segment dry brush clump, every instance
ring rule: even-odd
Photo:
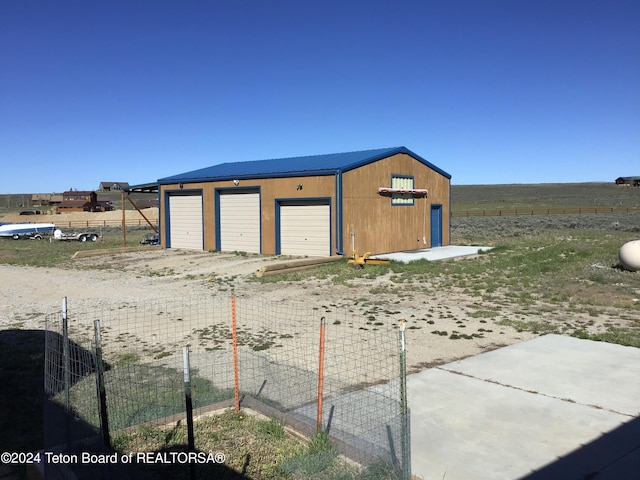
[[[628,214],[609,214],[559,215],[486,216],[468,217],[452,217],[451,222],[452,234],[454,243],[466,239],[474,241],[487,241],[513,237],[532,236],[537,236],[547,231],[567,229],[579,231],[612,231],[636,233],[640,234],[640,213],[632,213]]]
[[[526,207],[530,208],[549,207],[573,207],[577,206],[588,207],[636,207],[640,205],[640,189],[620,187],[612,183],[592,182],[594,183],[568,183],[480,185],[452,185],[451,189],[453,208],[461,206],[465,209],[473,207],[475,208],[490,204],[491,208],[503,204],[503,208]]]

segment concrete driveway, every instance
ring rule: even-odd
[[[386,259],[406,263],[422,259],[432,261],[441,260],[474,255],[491,250],[494,247],[478,246],[459,246],[452,245],[404,252],[398,252],[385,254],[375,255],[371,258]]]
[[[548,335],[411,375],[407,379],[409,406],[411,410],[412,474],[427,480],[507,479],[548,480],[559,479],[640,480],[640,349],[555,335]]]

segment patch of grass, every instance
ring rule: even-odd
[[[116,356],[113,363],[117,365],[136,364],[140,362],[139,356],[135,353],[129,352],[125,352],[127,353],[120,354]]]
[[[319,432],[311,439],[304,452],[292,458],[285,461],[281,466],[282,471],[288,474],[292,474],[294,478],[316,478],[326,471],[336,462],[337,452],[329,440],[328,435],[324,432]]]
[[[511,210],[520,209],[525,213],[533,208],[537,211],[547,208],[612,207],[628,206],[633,207],[638,205],[637,195],[634,189],[620,188],[612,182],[604,183],[559,183],[504,185],[452,185],[451,190],[452,210],[457,211],[475,211],[505,209]],[[607,209],[602,209],[603,214]]]
[[[271,420],[260,422],[258,424],[258,430],[271,437],[277,439],[282,439],[285,437],[285,433],[284,422],[276,419],[269,419]]]
[[[283,422],[271,419],[265,420],[243,411],[237,412],[229,410],[221,414],[203,418],[195,422],[194,429],[197,450],[201,452],[224,452],[226,456],[223,469],[214,465],[198,465],[198,478],[238,478],[238,473],[247,478],[259,478],[265,480],[321,479],[332,480],[391,480],[400,478],[400,472],[389,463],[381,461],[362,470],[341,460],[328,435],[324,432],[319,433],[306,442],[287,433]],[[142,425],[127,432],[117,435],[113,442],[118,451],[123,454],[152,451],[185,450],[186,430],[185,426],[165,427]],[[173,478],[188,478],[188,469],[172,466],[175,471],[168,472],[167,466],[147,465],[147,469],[166,475],[171,474]]]
[[[242,475],[246,478],[259,478],[267,480],[284,480],[289,478],[280,468],[281,462],[304,452],[304,446],[298,439],[285,434],[282,424],[272,420],[263,420],[243,412],[228,411],[222,414],[204,418],[195,422],[194,429],[197,452],[224,452],[226,457],[223,465],[204,464],[197,467],[198,478],[235,479]],[[119,436],[117,444],[121,453],[136,453],[140,451],[176,451],[186,450],[186,428],[182,426],[172,428],[164,427],[144,427],[140,426],[126,435]],[[148,465],[146,469],[161,474],[163,478],[189,478],[189,470],[187,465]]]
[[[463,334],[459,332],[454,331],[449,337],[449,339],[453,340],[466,339],[470,340],[476,337],[478,338],[482,338],[482,335],[476,334],[468,335],[470,334]]]
[[[56,241],[42,240],[15,240],[8,238],[0,238],[0,264],[24,265],[28,266],[47,267],[57,266],[62,267],[68,267],[73,265],[72,255],[77,251],[97,250],[123,247],[122,232],[120,228],[114,227],[102,227],[102,238],[95,242]],[[127,247],[140,247],[140,235],[127,235]],[[110,267],[102,262],[95,267],[103,270]],[[88,228],[97,232],[99,228]]]
[[[552,333],[559,333],[559,328],[556,326],[549,323],[533,321],[529,321],[513,320],[504,319],[496,322],[497,325],[505,326],[509,326],[515,328],[518,332],[526,331],[542,335]]]
[[[500,312],[493,310],[477,310],[472,312],[471,313],[470,311],[469,316],[473,318],[494,318],[498,316]]]
[[[358,284],[358,280],[387,276],[395,282],[382,283],[368,289],[371,295],[394,295],[400,300],[415,291],[429,292],[434,289],[466,288],[466,294],[508,306],[536,308],[542,302],[555,305],[567,305],[612,306],[640,310],[639,302],[633,302],[640,287],[638,276],[611,267],[617,263],[617,251],[619,246],[630,239],[629,233],[591,230],[582,232],[578,236],[574,229],[538,229],[526,236],[503,237],[493,250],[480,257],[467,261],[446,261],[430,262],[422,260],[406,264],[394,262],[384,266],[368,266],[363,269],[354,269],[343,260],[286,276],[268,277],[269,281],[301,281],[314,278],[351,286]],[[484,307],[468,314],[473,318],[496,318],[501,310]],[[523,217],[517,221],[527,222],[531,219]],[[496,220],[490,217],[486,224]]]
[[[571,335],[579,338],[605,342],[640,348],[640,328],[624,328],[610,327],[607,332],[592,334],[582,329],[574,331]]]
[[[115,430],[129,427],[179,413],[184,411],[184,379],[182,371],[160,365],[140,363],[134,361],[132,356],[114,363],[104,376],[110,425]],[[96,382],[95,373],[89,373],[70,388],[70,397],[75,413],[89,424],[96,427],[100,424],[96,396]],[[219,389],[208,380],[198,376],[194,370],[191,383],[193,391],[198,393],[194,397],[194,409],[234,397],[232,391]],[[61,404],[64,400],[62,391],[52,400]]]

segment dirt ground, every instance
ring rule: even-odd
[[[160,299],[177,299],[202,295],[209,296],[234,289],[236,296],[285,304],[291,304],[321,311],[328,309],[339,310],[359,318],[363,326],[373,311],[382,328],[393,328],[401,318],[407,320],[408,365],[412,372],[532,338],[538,334],[519,330],[509,325],[518,320],[533,324],[567,326],[566,313],[556,305],[548,305],[538,302],[526,311],[516,302],[489,303],[484,299],[455,286],[443,287],[439,283],[414,285],[393,282],[390,275],[359,279],[350,285],[337,285],[329,280],[311,279],[302,281],[261,283],[255,280],[255,274],[263,265],[283,261],[277,257],[158,249],[150,251],[107,255],[75,260],[72,268],[41,268],[0,265],[0,328],[44,329],[42,315],[59,311],[62,297],[68,297],[70,302],[87,301],[114,305]],[[608,325],[626,326],[617,309],[601,308],[597,312],[572,310],[570,324],[593,334],[606,331]],[[38,216],[37,221],[58,223],[81,222],[115,222],[122,218],[122,211],[99,213],[74,213]],[[501,222],[492,221],[496,228],[512,231],[504,222],[555,221],[552,217],[500,217]],[[583,228],[589,228],[590,222],[611,222],[610,215],[590,215],[577,218]],[[488,229],[486,222],[475,225],[477,219],[471,218],[456,227],[461,234],[479,228]],[[143,210],[152,222],[157,221],[157,208]],[[136,211],[127,211],[127,221],[138,221],[141,217]],[[12,221],[7,216],[0,221]]]
[[[0,265],[0,328],[44,329],[42,315],[59,311],[62,297],[67,297],[69,302],[92,300],[114,304],[163,298],[180,298],[188,296],[210,295],[233,288],[237,296],[273,302],[303,305],[308,308],[331,308],[350,310],[364,319],[369,305],[387,306],[388,314],[381,318],[388,329],[402,318],[408,321],[408,367],[413,372],[431,365],[444,363],[531,338],[536,335],[526,332],[517,332],[513,327],[496,325],[492,319],[470,316],[467,306],[478,300],[459,292],[431,290],[427,293],[397,291],[400,287],[385,276],[359,280],[357,286],[334,285],[328,280],[311,279],[299,282],[264,283],[253,281],[256,272],[265,264],[282,261],[274,257],[168,250],[157,250],[100,256],[75,260],[75,268],[46,268]],[[454,339],[433,332],[452,332],[457,330],[469,335],[481,331],[481,337]],[[390,293],[384,293],[387,285]],[[211,278],[220,280],[212,283]]]

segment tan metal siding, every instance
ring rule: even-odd
[[[343,178],[343,239],[345,253],[350,253],[353,241],[359,254],[369,251],[376,253],[383,253],[424,248],[429,248],[431,244],[430,231],[430,204],[442,204],[442,245],[449,245],[450,180],[407,154],[398,154],[344,173]],[[391,187],[392,176],[413,176],[415,189],[428,189],[427,197],[416,197],[412,205],[392,205],[391,197],[378,194],[378,187]],[[353,230],[354,238],[350,237]]]
[[[330,205],[281,205],[280,210],[280,225],[281,255],[331,256],[330,237]]]
[[[202,195],[180,195],[169,197],[170,227],[170,244],[171,248],[184,249],[191,249],[202,250],[203,246],[203,226]]]
[[[251,253],[260,253],[260,195],[256,193],[225,193],[220,195],[220,250],[225,251],[241,251]]]

